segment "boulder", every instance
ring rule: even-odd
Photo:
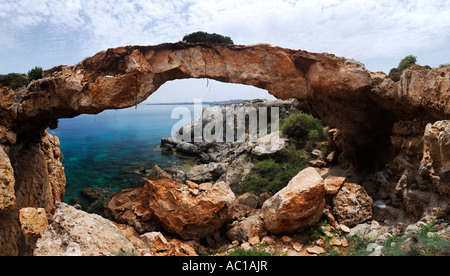
[[[84,256],[97,255],[116,255],[124,253],[133,254],[135,249],[131,242],[127,239],[124,233],[110,221],[94,214],[89,214],[64,203],[57,203],[55,213],[50,224],[42,234],[41,238],[38,239],[34,253],[35,256],[52,256],[73,255],[73,253]]]
[[[162,139],[161,137],[161,142],[160,146],[163,148],[169,149],[176,148],[179,143],[175,141],[170,137],[163,137]]]
[[[235,199],[235,195],[225,182],[220,182],[214,185],[208,183],[197,186],[198,188],[185,185],[170,179],[160,179],[158,180],[147,180],[146,184],[149,188],[149,207],[167,231],[178,235],[183,239],[199,239],[211,235],[232,219]]]
[[[180,142],[176,147],[177,151],[184,154],[190,155],[194,155],[194,156],[199,154],[199,150],[197,146],[193,144],[185,142]]]
[[[235,221],[231,224],[231,228],[226,232],[227,238],[233,241],[248,241],[254,237],[263,237],[267,235],[267,230],[264,224],[262,213],[260,212],[245,218],[241,221]]]
[[[198,165],[191,168],[189,172],[186,175],[186,179],[197,183],[204,183],[213,180],[213,175],[211,174],[207,164],[201,164],[203,165]]]
[[[215,179],[217,179],[226,172],[229,166],[227,163],[220,163],[212,162],[208,164],[208,171],[212,176]]]
[[[155,254],[162,251],[168,251],[170,247],[169,243],[163,235],[159,232],[150,232],[144,234],[140,236],[140,239],[144,246],[150,249],[151,254]]]
[[[328,195],[332,195],[337,194],[339,190],[344,183],[345,181],[345,177],[331,176],[326,177],[324,181],[326,193]]]
[[[372,218],[372,210],[373,200],[369,196],[362,186],[354,183],[345,183],[337,194],[332,201],[333,209],[333,213],[338,222],[343,224],[349,227],[355,226],[371,218]]]
[[[19,220],[21,224],[22,231],[26,238],[31,238],[40,237],[48,225],[45,209],[41,208],[35,208],[29,207],[27,208],[22,208],[19,212]]]
[[[279,151],[287,147],[287,139],[283,138],[280,131],[276,132],[272,133],[258,139],[255,146],[252,151],[252,154],[258,157],[269,155]]]
[[[270,198],[264,203],[262,208],[264,216],[264,221],[265,225],[269,231],[275,234],[288,234],[303,230],[315,224],[322,216],[325,204],[325,194],[324,181],[317,171],[313,168],[308,168],[303,170],[290,181],[287,186]]]
[[[114,195],[105,207],[105,215],[110,219],[116,222],[132,226],[137,232],[142,234],[146,232],[160,231],[162,228],[152,212],[148,206],[149,204],[149,193],[147,187],[144,185],[139,187],[126,189],[120,191],[114,194]]]

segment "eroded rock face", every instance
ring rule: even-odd
[[[43,232],[42,236],[37,242],[34,252],[34,256],[53,256],[76,255],[83,256],[102,255],[111,256],[125,253],[130,254],[135,252],[135,248],[122,231],[108,220],[94,214],[88,214],[64,203],[57,203],[57,208],[49,227]]]
[[[355,183],[345,183],[337,194],[333,199],[333,212],[338,222],[350,227],[354,226],[372,218],[372,210],[373,200],[369,196],[362,186]]]
[[[220,182],[213,185],[209,183],[198,185],[194,184],[190,187],[170,179],[161,179],[157,180],[148,180],[146,184],[149,189],[149,205],[154,214],[167,231],[178,235],[185,240],[194,239],[198,239],[212,235],[227,222],[232,219],[235,198],[234,194],[225,182]]]
[[[425,130],[424,139],[424,152],[420,167],[420,175],[425,179],[429,181],[431,185],[431,189],[440,193],[450,195],[450,120],[445,121],[439,121],[433,124],[428,124]]]
[[[52,211],[55,207],[55,202],[61,202],[63,198],[66,184],[63,166],[62,166],[58,139],[45,131],[34,136],[17,137],[13,144],[8,143],[4,146],[0,146],[0,170],[3,170],[0,177],[1,181],[8,180],[9,186],[2,183],[2,188],[0,188],[0,192],[3,202],[8,202],[8,210],[4,210],[0,211],[0,255],[28,255],[32,254],[33,242],[25,239],[19,219],[19,211],[23,208],[31,207],[44,209],[48,213]]]
[[[154,216],[153,212],[149,208],[149,192],[146,185],[140,186],[141,187],[126,189],[115,193],[105,208],[105,213],[108,218],[116,222],[132,226],[138,233],[142,234],[146,232],[152,232],[161,230],[159,223]]]
[[[357,171],[376,171],[375,180],[380,197],[396,207],[404,208],[418,216],[428,209],[422,198],[441,198],[433,203],[448,202],[448,183],[435,181],[438,176],[441,180],[447,176],[446,165],[438,164],[436,150],[430,150],[433,165],[430,166],[422,143],[429,137],[431,142],[424,147],[434,148],[432,135],[423,137],[426,124],[450,119],[450,67],[430,70],[414,67],[404,72],[399,82],[395,83],[383,73],[367,71],[361,63],[325,53],[320,54],[263,45],[240,46],[179,43],[152,46],[129,46],[105,50],[73,66],[59,66],[44,72],[44,78],[33,82],[25,89],[16,92],[16,96],[0,101],[0,191],[0,254],[5,255],[25,254],[31,252],[19,243],[22,238],[18,218],[18,211],[24,207],[43,207],[47,212],[54,208],[54,204],[62,199],[65,183],[59,158],[58,141],[45,133],[46,127],[56,127],[58,118],[70,118],[84,113],[95,114],[107,109],[118,109],[132,106],[143,101],[167,81],[188,78],[209,78],[224,82],[247,84],[267,90],[279,99],[295,98],[309,103],[313,112],[319,116],[326,124],[339,129],[339,146],[342,150],[339,160],[351,163]],[[240,175],[223,175],[221,180],[232,179]],[[425,170],[421,176],[418,172],[419,166]],[[402,122],[413,127],[402,127]]]
[[[325,194],[324,181],[317,171],[313,168],[307,168],[301,172],[290,181],[288,185],[266,201],[262,207],[264,218],[264,222],[267,229],[274,234],[281,234],[294,233],[305,229],[315,224],[322,216],[325,204]]]
[[[2,147],[0,147],[0,211],[3,211],[15,208],[15,199],[16,201],[14,187],[15,186],[14,171],[11,165],[10,160],[8,156]]]

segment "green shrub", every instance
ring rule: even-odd
[[[287,118],[281,125],[281,131],[287,136],[292,138],[296,138],[299,143],[300,147],[306,147],[307,150],[312,150],[314,147],[314,143],[327,140],[327,135],[324,129],[323,123],[318,119],[309,114],[307,114],[301,111],[298,111]]]
[[[389,73],[389,76],[392,80],[396,82],[400,80],[401,76],[403,71],[408,68],[417,63],[417,57],[416,57],[412,55],[408,55],[410,56],[407,56],[401,60],[397,68],[392,68]]]
[[[265,192],[274,194],[286,186],[292,178],[302,170],[307,167],[308,160],[305,154],[302,150],[282,150],[274,154],[274,156],[270,158],[257,161],[255,165],[244,179],[242,183],[242,187],[245,192],[252,191],[259,194]]]
[[[30,84],[27,76],[23,74],[13,73],[9,73],[11,74],[4,75],[0,75],[0,83],[4,86],[8,86],[12,89],[16,89],[22,86]]]
[[[37,67],[36,65],[36,67],[30,70],[29,70],[27,74],[30,80],[36,80],[42,78],[43,69],[41,67]]]
[[[410,56],[407,56],[401,60],[397,68],[398,70],[402,71],[410,67],[415,64],[416,64],[418,58],[412,55],[408,55]]]
[[[199,31],[184,36],[183,39],[184,42],[195,43],[217,44],[234,44],[230,37],[223,36],[215,33],[211,34],[205,32]]]

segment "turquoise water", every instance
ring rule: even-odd
[[[50,133],[57,135],[60,139],[67,184],[66,185],[65,201],[70,202],[71,198],[75,196],[79,197],[82,189],[88,187],[104,188],[116,191],[129,187],[134,187],[142,181],[142,177],[137,173],[140,167],[150,169],[156,164],[163,168],[182,163],[182,157],[171,153],[154,150],[159,145],[161,137],[170,137],[172,126],[180,120],[171,118],[172,109],[177,106],[165,105],[151,105],[141,104],[136,107],[120,110],[108,110],[96,115],[83,115],[70,119],[60,119],[58,128]],[[186,105],[192,112],[193,106]]]

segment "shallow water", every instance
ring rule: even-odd
[[[156,149],[162,137],[170,137],[172,126],[180,120],[171,118],[172,110],[177,106],[169,105],[147,105],[143,103],[136,107],[120,110],[108,110],[96,115],[81,115],[72,119],[60,119],[58,128],[50,133],[57,135],[60,140],[67,183],[64,201],[69,202],[73,196],[79,196],[82,189],[88,187],[104,188],[114,191],[138,185],[142,178],[137,172],[143,167],[150,169],[156,164],[162,168],[166,168],[173,165],[183,163],[183,158],[172,153],[163,152]],[[186,105],[189,109],[193,112],[193,105]]]

